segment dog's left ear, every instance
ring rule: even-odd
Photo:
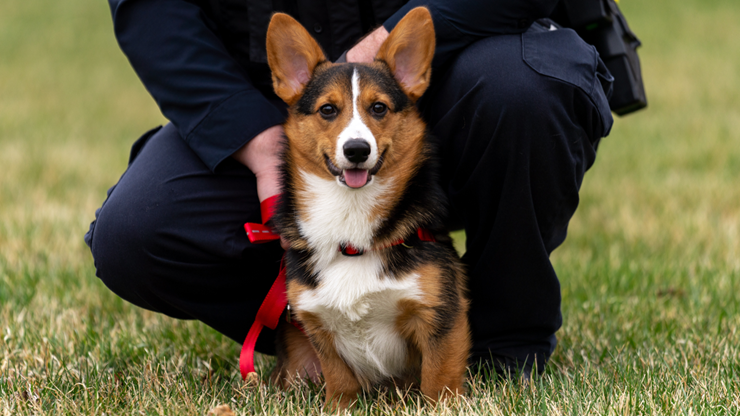
[[[266,44],[268,64],[272,72],[273,86],[276,94],[289,105],[293,105],[302,94],[305,86],[308,82],[316,66],[327,59],[318,44],[300,23],[287,14],[277,13],[271,18],[266,37]]]
[[[414,102],[425,92],[429,84],[431,75],[431,64],[435,49],[435,34],[431,15],[426,7],[417,7],[408,12],[395,27],[381,46],[375,58],[386,62],[404,91]]]

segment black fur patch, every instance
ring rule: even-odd
[[[286,279],[296,281],[313,289],[318,286],[318,276],[307,267],[308,260],[310,259],[310,252],[306,250],[287,250],[285,258],[287,273]]]
[[[411,179],[399,201],[374,237],[378,241],[391,239],[402,228],[427,228],[437,237],[437,242],[423,242],[415,238],[415,234],[406,237],[412,248],[399,245],[383,249],[384,273],[389,276],[405,276],[424,265],[432,264],[441,271],[441,283],[440,305],[434,308],[434,336],[435,340],[449,333],[456,321],[464,301],[460,295],[466,290],[458,286],[465,283],[461,278],[461,263],[443,225],[447,204],[445,195],[439,183],[437,159],[427,136],[421,157],[422,164],[417,174]],[[393,111],[401,111],[413,105],[391,73],[386,64],[381,69],[367,66],[346,64],[327,68],[318,68],[314,76],[307,85],[303,95],[296,104],[296,112],[308,115],[313,113],[318,98],[328,85],[338,83],[351,92],[351,80],[354,68],[358,69],[362,82],[368,79],[391,97]],[[274,223],[281,235],[291,238],[302,238],[295,214],[295,201],[297,196],[293,178],[288,167],[290,162],[287,139],[283,169],[284,194],[274,218]],[[312,288],[318,287],[318,277],[308,265],[312,254],[311,250],[291,250],[286,253],[287,278]]]
[[[412,104],[386,65],[383,66],[384,70],[379,70],[375,68],[361,65],[345,64],[323,69],[320,65],[312,78],[306,86],[302,95],[296,105],[296,109],[300,114],[307,115],[313,114],[319,97],[328,85],[338,83],[351,92],[352,91],[351,80],[355,67],[358,71],[361,79],[370,80],[391,97],[393,111],[402,111]]]
[[[441,280],[440,285],[442,289],[440,296],[441,304],[434,308],[435,316],[435,331],[434,336],[438,338],[448,333],[451,329],[460,310],[460,304],[462,300],[459,296],[460,291],[458,275],[461,271],[454,266],[460,263],[453,246],[449,243],[415,241],[409,238],[411,249],[400,245],[385,249],[385,272],[391,276],[402,276],[412,272],[417,268],[426,264],[433,264],[441,271],[440,276]]]
[[[410,181],[400,201],[393,209],[384,225],[375,233],[375,238],[380,239],[386,238],[397,230],[401,224],[410,224],[414,229],[421,227],[447,234],[444,230],[443,221],[447,212],[447,200],[439,182],[438,163],[428,139],[421,156],[425,160],[418,172]]]
[[[374,83],[379,86],[380,90],[390,95],[391,98],[393,111],[399,112],[407,108],[412,103],[403,91],[397,81],[393,76],[387,65],[383,62],[383,66],[384,70],[379,70],[373,67],[365,66],[358,66],[358,71],[361,79],[365,80],[370,79]]]
[[[304,90],[303,94],[296,105],[296,109],[300,114],[307,115],[313,114],[316,102],[325,89],[327,85],[339,83],[351,93],[351,79],[354,65],[341,65],[322,69],[320,65],[315,72],[313,77],[309,81]]]

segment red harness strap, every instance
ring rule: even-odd
[[[272,329],[276,329],[280,318],[287,305],[286,280],[286,272],[284,258],[281,262],[279,274],[259,309],[256,318],[247,335],[241,350],[239,366],[242,377],[245,381],[249,373],[255,372],[254,363],[254,355],[256,342],[263,327],[266,326]],[[261,204],[261,209],[263,224],[246,223],[245,228],[251,243],[262,243],[279,239],[279,235],[269,227],[264,225],[271,218],[280,195],[276,195],[265,200]],[[419,228],[416,233],[420,241],[437,242],[429,230]],[[349,244],[339,249],[344,255],[355,256],[362,255],[363,251],[355,248]],[[405,243],[405,240],[399,240],[389,245],[381,248],[381,249]],[[299,329],[303,331],[299,324],[292,322]]]

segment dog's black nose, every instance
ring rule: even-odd
[[[345,156],[350,162],[358,164],[366,161],[368,157],[371,152],[371,148],[368,142],[364,140],[358,139],[351,139],[346,142],[343,147],[343,151]]]

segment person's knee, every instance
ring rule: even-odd
[[[583,62],[596,60],[587,49],[566,59],[557,59],[558,49],[524,59],[522,35],[501,35],[482,39],[468,46],[442,70],[436,87],[431,90],[430,106],[438,106],[439,99],[448,102],[441,107],[451,106],[455,112],[485,119],[494,128],[500,121],[513,121],[523,128],[573,125],[587,134],[587,140],[595,143],[607,132],[611,124],[611,117],[607,107],[596,105],[605,100],[604,92],[594,84],[601,74],[595,72]],[[531,66],[539,63],[553,74],[540,68]],[[432,123],[441,118],[442,114],[435,114]],[[562,49],[572,46],[558,44]],[[573,81],[584,79],[580,83]]]
[[[146,292],[148,283],[147,275],[148,263],[148,256],[156,231],[152,224],[145,224],[133,218],[136,208],[123,198],[116,198],[114,192],[99,211],[91,233],[91,237],[89,242],[96,269],[96,274],[109,289],[124,299],[139,306],[152,309],[140,294]]]
[[[445,95],[454,102],[440,104],[445,107],[432,118],[436,134],[444,140],[454,160],[448,165],[453,207],[458,200],[465,201],[487,188],[494,196],[508,189],[518,189],[517,195],[527,195],[528,201],[519,201],[533,207],[549,251],[562,241],[567,224],[578,204],[578,193],[584,173],[594,161],[595,152],[589,127],[594,116],[587,96],[571,85],[548,78],[530,68],[522,59],[520,38],[515,36],[486,38],[474,44],[461,53],[445,75]],[[500,198],[491,198],[490,204],[501,204]],[[584,107],[576,106],[580,101]]]

